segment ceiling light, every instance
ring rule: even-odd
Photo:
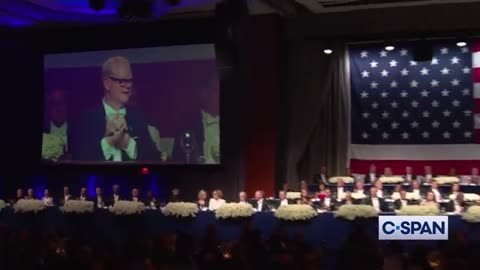
[[[390,51],[392,51],[396,48],[394,46],[390,45],[388,46],[387,47],[386,45],[385,50]]]
[[[329,49],[325,49],[324,52],[326,54],[332,54],[333,52],[333,50]]]
[[[459,43],[458,41],[456,45],[459,47],[463,47],[467,45],[467,43],[463,41],[460,41]]]

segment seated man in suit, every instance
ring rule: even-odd
[[[386,167],[385,169],[384,167],[384,172],[383,176],[386,177],[390,177],[394,176],[393,173],[392,169],[390,167]]]
[[[338,179],[337,181],[337,185],[333,192],[333,193],[332,197],[338,201],[341,201],[345,196],[345,192],[350,191],[344,186],[344,182],[343,179]]]
[[[32,188],[28,188],[27,191],[27,196],[25,196],[25,199],[28,200],[33,200],[35,199],[33,190]]]
[[[336,210],[337,203],[335,199],[332,199],[331,195],[331,191],[330,189],[326,189],[325,192],[325,198],[323,198],[320,202],[320,209],[329,211],[333,211]],[[344,197],[345,199],[345,194]]]
[[[409,205],[411,204],[407,198],[407,192],[405,190],[401,190],[400,193],[400,198],[394,201],[394,208],[395,210],[399,210],[404,206]]]
[[[405,169],[405,175],[403,177],[406,183],[411,183],[413,179],[414,180],[416,179],[416,175],[413,174],[413,171],[411,166],[407,166]]]
[[[439,189],[438,182],[434,180],[431,181],[431,186],[429,190],[427,191],[431,191],[435,196],[435,200],[437,203],[441,203],[443,200],[443,195],[440,191]]]
[[[411,192],[419,196],[423,196],[423,192],[421,190],[420,184],[419,180],[415,179],[416,180],[412,180],[411,187],[410,193]]]
[[[377,211],[378,212],[387,212],[389,211],[388,207],[383,198],[378,197],[377,194],[378,191],[376,187],[371,187],[370,190],[370,197],[369,197],[365,200],[365,204],[373,206]]]
[[[238,197],[239,197],[239,201],[238,202],[243,204],[245,203],[249,203],[248,201],[248,197],[246,192],[242,191],[240,191]]]
[[[156,197],[154,195],[152,191],[153,190],[148,190],[147,193],[147,195],[144,201],[144,204],[148,207],[153,209],[158,207],[160,204]]]
[[[94,206],[97,208],[102,208],[106,206],[107,204],[107,203],[103,195],[102,189],[100,187],[96,187],[95,193],[96,193],[95,197],[93,201],[94,201]]]
[[[82,187],[80,191],[80,197],[79,195],[78,200],[85,201],[89,201],[88,195],[87,193],[87,189],[84,187]]]
[[[122,200],[120,193],[120,188],[118,184],[114,184],[112,187],[112,196],[111,196],[109,201],[109,205],[113,206],[115,203],[121,200]]]
[[[69,187],[68,186],[64,186],[63,191],[63,197],[60,201],[60,204],[63,205],[64,205],[66,201],[70,200],[72,197],[70,193]]]
[[[455,200],[450,200],[447,205],[446,207],[446,211],[449,212],[453,212],[458,214],[464,212],[466,209],[466,204],[464,200],[464,196],[462,192],[458,192],[456,197]]]
[[[381,181],[377,181],[375,182],[375,186],[377,189],[377,196],[384,199],[385,198],[389,196],[388,192],[383,188],[383,183]]]
[[[255,193],[255,200],[253,204],[253,208],[254,208],[259,212],[265,212],[269,211],[269,207],[265,199],[264,198],[264,191],[260,190],[257,190]]]
[[[376,173],[376,166],[373,164],[372,164],[369,169],[369,173],[364,176],[364,183],[366,184],[373,183],[379,178],[379,174]]]
[[[131,194],[132,194],[131,199],[131,201],[136,202],[141,202],[139,191],[139,189],[137,188],[133,188]]]
[[[324,165],[322,165],[320,169],[320,170],[319,174],[316,174],[313,179],[313,183],[316,184],[325,183],[323,184],[328,184],[328,182],[327,167]]]
[[[346,192],[345,198],[341,201],[340,205],[347,205],[358,204],[358,201],[353,198],[351,192]]]
[[[476,168],[472,168],[471,170],[470,183],[478,185],[480,185],[480,180],[479,169],[475,167]]]
[[[129,61],[125,57],[117,56],[108,59],[103,65],[102,70],[102,77],[104,92],[104,96],[101,104],[93,109],[83,114],[77,122],[72,126],[72,130],[70,144],[73,159],[81,161],[112,161],[116,162],[127,161],[159,161],[161,156],[158,152],[154,143],[148,131],[148,127],[147,122],[141,113],[127,106],[129,100],[133,90],[133,77]]]
[[[424,171],[425,181],[428,183],[430,183],[432,179],[438,176],[436,174],[435,176],[432,172],[432,167],[430,166],[426,166],[424,167]]]
[[[274,206],[277,210],[280,206],[287,205],[288,205],[292,203],[292,202],[288,200],[286,196],[286,192],[282,190],[280,190],[278,194],[278,200],[275,201],[275,204]]]

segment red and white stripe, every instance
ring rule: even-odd
[[[473,167],[480,168],[480,42],[477,42],[471,47],[472,55],[474,104],[474,144],[428,145],[374,145],[350,144],[350,169],[355,173],[367,173],[370,165],[375,164],[377,168],[377,172],[381,173],[385,167],[391,167],[395,174],[404,174],[406,166],[412,166],[415,174],[423,174],[425,166],[432,166],[434,174],[448,174],[450,168],[455,167],[458,174],[469,175]]]

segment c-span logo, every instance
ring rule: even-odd
[[[448,240],[448,216],[379,216],[379,240]]]

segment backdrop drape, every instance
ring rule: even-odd
[[[325,41],[310,40],[304,40],[291,43],[288,47],[288,69],[287,88],[284,94],[287,108],[286,119],[282,129],[286,134],[284,152],[286,156],[278,158],[284,160],[285,166],[281,166],[284,171],[278,171],[278,182],[287,180],[291,187],[297,187],[300,180],[311,181],[312,177],[317,173],[322,165],[326,165],[330,175],[342,174],[346,168],[349,135],[348,76],[346,69],[346,48],[344,44],[328,44],[335,52],[328,56],[322,52],[327,45]]]

